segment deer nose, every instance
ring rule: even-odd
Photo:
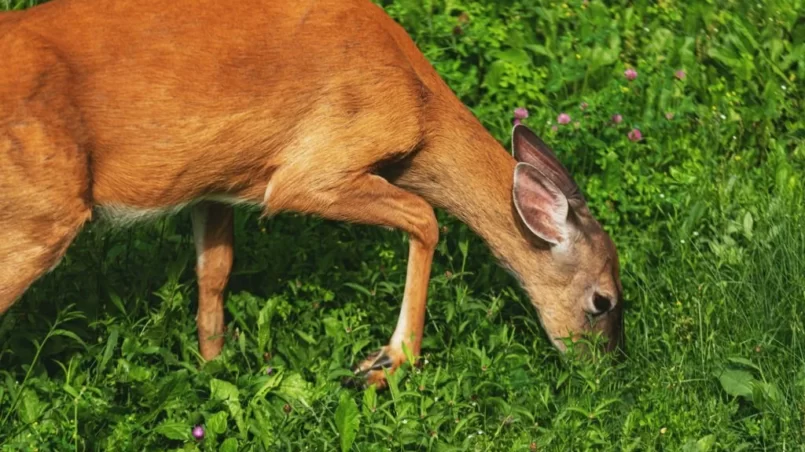
[[[612,307],[612,300],[605,296],[599,294],[595,294],[593,299],[594,315],[599,315],[608,312]]]

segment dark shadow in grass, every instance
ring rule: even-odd
[[[36,343],[41,342],[62,308],[71,302],[86,317],[61,326],[90,344],[105,340],[92,325],[97,322],[118,321],[125,317],[132,321],[146,317],[161,301],[154,293],[172,278],[185,287],[190,302],[187,308],[193,317],[197,307],[196,277],[194,269],[195,255],[188,211],[152,223],[114,230],[103,223],[89,224],[71,246],[65,258],[56,269],[38,279],[0,321],[0,367],[14,374],[23,374],[23,367],[31,363],[36,353]],[[332,307],[338,307],[339,301],[355,295],[352,289],[345,289],[343,283],[354,280],[363,265],[380,265],[367,259],[377,259],[376,244],[391,246],[403,260],[407,249],[399,233],[380,230],[374,227],[353,225],[296,215],[280,215],[265,222],[252,211],[236,209],[235,263],[228,287],[229,293],[247,291],[258,297],[267,297],[286,289],[289,283],[310,281],[313,277],[315,283],[335,293]],[[60,338],[46,342],[38,361],[38,366],[49,373],[62,371],[54,360],[65,363],[84,348],[76,342]],[[226,311],[226,323],[233,319]]]

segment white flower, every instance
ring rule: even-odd
[[[403,419],[402,422],[402,424],[407,424],[407,419]]]
[[[665,197],[666,196],[662,193],[660,193],[659,196],[661,199],[664,199]]]
[[[720,118],[723,120],[727,118],[726,117],[724,114],[720,114]]]
[[[476,433],[479,435],[483,435],[484,433],[484,432],[480,430]]]
[[[684,244],[686,242],[684,241],[686,240],[682,239],[681,238],[680,243]]]

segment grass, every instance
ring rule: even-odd
[[[627,323],[629,357],[624,363],[591,362],[560,356],[551,349],[527,303],[476,241],[464,242],[461,232],[446,234],[434,272],[424,348],[427,360],[422,369],[405,368],[385,394],[342,388],[341,381],[353,364],[387,340],[395,322],[403,279],[404,242],[397,234],[289,216],[271,221],[263,234],[256,218],[239,211],[238,269],[227,305],[231,332],[223,358],[200,368],[194,325],[194,292],[187,218],[183,216],[134,231],[83,235],[63,266],[35,286],[25,300],[1,321],[3,378],[0,394],[3,442],[7,450],[115,449],[128,450],[188,448],[217,449],[227,437],[244,450],[331,450],[340,447],[337,411],[344,395],[357,401],[357,450],[432,448],[439,450],[524,450],[534,443],[543,451],[593,448],[703,450],[708,443],[716,450],[800,450],[805,432],[805,296],[803,199],[769,202],[756,212],[749,241],[743,229],[732,245],[691,237],[648,269],[629,269],[623,277],[630,296]],[[188,436],[194,424],[205,424],[208,436],[198,444]]]
[[[262,222],[254,211],[238,210],[236,218],[236,262],[227,302],[228,339],[222,358],[203,365],[197,351],[192,237],[187,213],[132,229],[111,231],[96,223],[82,233],[58,269],[35,284],[0,322],[0,450],[654,450],[805,450],[805,198],[800,177],[805,166],[799,81],[805,66],[795,55],[803,45],[794,2],[771,3],[763,16],[750,5],[732,3],[718,8],[700,1],[662,7],[651,4],[536,4],[517,0],[505,5],[464,2],[452,9],[436,1],[430,9],[400,0],[385,6],[412,34],[443,75],[500,139],[505,141],[512,107],[528,105],[531,124],[550,140],[578,178],[594,210],[617,242],[623,260],[628,358],[620,363],[563,356],[552,349],[523,293],[468,228],[439,212],[443,233],[434,264],[423,347],[424,365],[394,374],[389,392],[344,388],[341,383],[351,366],[386,342],[396,322],[404,282],[407,242],[400,233],[289,215]],[[596,71],[573,66],[578,55],[617,35],[623,58],[641,74],[633,84],[623,81],[623,63],[602,61]],[[534,23],[542,46],[521,65],[517,49],[534,50],[517,35]],[[582,123],[552,131],[548,123],[565,110]],[[768,60],[751,68],[727,55],[733,51]],[[471,12],[461,34],[454,33],[458,9]],[[663,47],[644,28],[672,32]],[[671,73],[683,64],[689,74],[685,82],[673,81]],[[632,144],[625,135],[638,126],[646,139]],[[613,108],[625,115],[624,125],[608,124]],[[201,442],[191,437],[193,425],[204,425],[206,436]],[[707,49],[684,51],[689,36]],[[779,82],[775,69],[795,81]],[[669,108],[677,115],[672,122],[663,116]],[[786,51],[773,53],[774,38]],[[552,64],[565,64],[559,76]]]

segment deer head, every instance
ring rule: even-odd
[[[517,163],[514,171],[513,200],[515,211],[530,249],[520,266],[519,277],[535,308],[545,331],[555,346],[563,352],[566,348],[561,338],[577,339],[584,333],[600,331],[607,340],[606,350],[611,351],[623,342],[623,323],[622,288],[619,276],[618,255],[613,241],[591,214],[578,186],[550,148],[535,134],[524,125],[516,125],[513,130],[513,153]]]

